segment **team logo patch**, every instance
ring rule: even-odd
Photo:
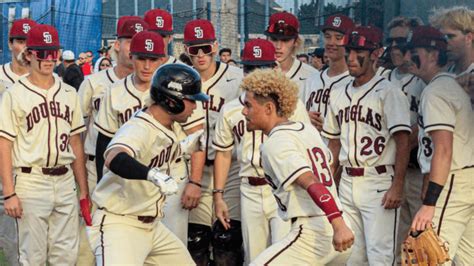
[[[253,46],[253,56],[256,58],[261,58],[262,56],[262,51],[260,47],[259,46],[255,46],[254,48]]]
[[[200,27],[196,27],[194,28],[195,36],[195,37],[199,39],[203,38],[203,31]]]
[[[340,27],[340,26],[342,22],[341,18],[339,17],[335,17],[333,20],[332,25],[335,27]]]
[[[324,195],[321,195],[319,199],[321,203],[327,202],[331,199],[331,195],[327,194],[322,194]]]
[[[181,84],[176,82],[170,81],[168,84],[168,88],[172,89],[176,91],[181,92],[182,90],[182,86]]]
[[[43,39],[45,43],[50,44],[52,43],[52,35],[48,32],[44,32],[43,34],[43,38],[45,39]]]
[[[135,31],[136,33],[141,32],[143,31],[143,27],[142,24],[138,23],[136,23],[135,26]]]
[[[159,28],[163,28],[164,26],[164,21],[162,17],[161,16],[157,16],[156,19],[156,26]]]
[[[278,23],[280,24],[281,23],[285,23],[285,21],[283,20],[279,20]]]
[[[22,31],[26,34],[29,32],[31,28],[29,24],[25,23],[24,25],[23,23],[22,29],[23,27]]]
[[[150,39],[146,39],[145,42],[145,49],[150,52],[152,52],[154,49],[154,42]]]

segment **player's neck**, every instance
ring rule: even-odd
[[[296,58],[292,56],[290,56],[283,61],[279,62],[279,64],[280,68],[283,73],[287,73],[291,68],[294,62],[295,59],[296,61]]]
[[[16,75],[21,76],[28,73],[28,69],[27,67],[20,64],[16,58],[12,58],[11,67],[11,69]]]
[[[430,67],[428,69],[427,67],[423,74],[422,72],[419,76],[423,81],[427,84],[437,75],[441,72],[442,72],[442,70],[439,66],[435,65],[432,66],[428,66]]]
[[[358,87],[362,86],[370,81],[375,75],[375,73],[371,67],[367,72],[355,78],[353,83],[354,87]]]
[[[33,71],[28,75],[28,79],[33,85],[42,89],[48,90],[49,89],[54,85],[54,79],[53,75],[46,75]]]
[[[268,121],[267,126],[262,129],[262,131],[265,135],[269,135],[270,132],[276,127],[282,124],[288,123],[288,119],[284,117],[280,117],[275,115],[274,117],[269,117]]]
[[[119,79],[123,79],[124,78],[130,74],[133,73],[133,68],[134,67],[130,68],[122,64],[117,64],[113,69],[115,74]]]
[[[147,91],[150,87],[150,83],[152,82],[145,82],[140,79],[135,73],[132,77],[132,82],[136,89],[142,92]]]
[[[455,74],[459,74],[467,70],[470,65],[474,62],[474,51],[470,51],[472,52],[469,52],[464,56],[460,58],[462,59],[457,62],[455,62],[455,65],[454,70]]]
[[[213,60],[210,65],[208,69],[199,72],[199,73],[201,77],[202,82],[205,82],[213,77],[217,70],[217,65],[216,61]]]
[[[347,71],[348,69],[347,64],[344,58],[339,59],[341,60],[336,61],[332,61],[328,69],[327,73],[329,77],[337,76]]]
[[[155,104],[153,104],[148,108],[146,112],[150,114],[153,118],[166,128],[171,129],[172,124],[173,122],[169,113],[167,112],[161,107]]]

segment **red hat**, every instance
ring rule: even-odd
[[[264,33],[268,36],[272,37],[276,39],[292,39],[297,37],[298,35],[300,25],[298,20],[293,14],[285,12],[279,12],[272,15],[269,20],[269,24],[267,28]]]
[[[347,32],[345,36],[344,35],[343,45],[348,48],[352,49],[367,50],[373,50],[382,47],[383,33],[379,28],[371,26],[358,26],[351,31]]]
[[[59,41],[58,33],[55,27],[49,25],[41,24],[37,24],[28,32],[27,37],[26,46],[28,49],[39,50],[57,50],[61,48]]]
[[[243,50],[242,60],[242,64],[247,65],[265,65],[275,63],[276,59],[275,54],[275,48],[273,44],[269,41],[262,39],[254,39],[245,43],[245,46]]]
[[[153,58],[164,57],[165,55],[164,43],[163,39],[160,34],[150,31],[143,31],[134,35],[131,41],[130,48],[130,53],[133,55],[137,55],[145,57],[149,57]]]
[[[196,19],[198,20],[193,20],[189,22],[185,25],[184,32],[184,44],[189,45],[199,44],[206,43],[214,42],[216,40],[214,27],[210,21],[202,19]]]
[[[409,34],[407,40],[407,47],[410,48],[422,47],[429,48],[434,48],[438,50],[443,50],[443,51],[447,50],[447,40],[445,36],[437,29],[433,27],[429,26],[418,26],[412,30]]]
[[[148,30],[149,26],[148,25],[143,19],[139,18],[129,18],[123,22],[117,32],[117,38],[131,38],[137,33],[143,31]]]
[[[353,29],[355,25],[351,18],[341,14],[337,14],[331,16],[327,18],[321,32],[325,32],[327,30],[332,30],[345,34],[349,31]]]
[[[148,23],[149,27],[149,29],[147,30],[155,31],[163,35],[172,35],[173,33],[173,20],[172,15],[168,12],[164,10],[160,9],[153,9],[148,11],[147,11],[144,16],[144,20]]]
[[[30,19],[20,19],[13,21],[10,31],[9,36],[9,38],[21,39],[25,39],[27,38],[27,34],[37,23],[34,21]]]

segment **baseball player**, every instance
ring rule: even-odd
[[[36,25],[29,31],[24,56],[30,72],[28,76],[22,78],[4,93],[0,104],[3,114],[0,123],[0,173],[4,187],[3,193],[6,214],[17,219],[19,241],[18,260],[21,265],[60,265],[74,265],[77,260],[79,223],[76,183],[79,187],[79,197],[84,218],[90,222],[90,202],[88,192],[84,153],[80,133],[85,130],[78,97],[74,88],[67,85],[53,75],[53,69],[59,56],[59,37],[55,28],[48,25]],[[16,177],[15,184],[12,176]]]
[[[410,155],[410,159],[404,184],[404,197],[400,209],[400,218],[397,241],[397,262],[401,264],[401,245],[406,238],[412,221],[415,214],[422,205],[420,194],[422,190],[423,180],[423,176],[417,162],[418,142],[418,113],[421,94],[425,84],[421,79],[408,72],[410,64],[404,61],[404,54],[406,51],[407,38],[410,30],[422,23],[419,18],[396,17],[388,23],[389,36],[387,39],[388,50],[392,63],[396,67],[386,77],[397,89],[400,88],[406,96],[409,102],[410,112],[410,124],[412,131],[409,138]]]
[[[472,179],[474,175],[474,114],[467,94],[455,80],[455,76],[442,71],[448,60],[447,54],[448,48],[447,42],[443,34],[438,30],[429,26],[419,26],[413,30],[413,34],[408,43],[409,50],[405,56],[406,60],[410,60],[414,66],[409,70],[427,83],[421,95],[419,127],[419,161],[423,173],[429,173],[429,182],[423,200],[423,204],[414,217],[411,227],[411,231],[423,231],[428,223],[434,223],[438,234],[443,239],[449,242],[449,255],[455,265],[470,265],[474,259],[473,247],[474,225],[474,207],[472,199],[472,194],[474,190]]]
[[[241,69],[220,62],[216,62],[214,58],[218,50],[214,28],[210,21],[199,19],[188,22],[184,29],[184,41],[186,53],[191,59],[193,66],[199,73],[203,82],[202,91],[210,96],[210,101],[202,104],[205,116],[204,155],[205,159],[201,160],[201,172],[192,173],[190,178],[195,186],[202,189],[199,205],[191,210],[189,218],[188,247],[195,262],[199,265],[207,265],[209,258],[209,248],[211,236],[211,228],[213,220],[212,194],[213,182],[213,169],[215,154],[211,141],[215,131],[215,123],[224,104],[240,96],[239,84],[243,76]],[[229,180],[226,185],[226,192],[224,196],[229,207],[230,219],[240,222],[240,179],[238,175],[239,166],[234,157],[229,172]],[[214,250],[214,257],[218,265],[224,254],[219,254],[219,250]],[[234,226],[235,235],[231,238],[236,239],[241,236],[239,225]],[[216,245],[223,246],[222,240],[217,233],[214,237],[217,241]]]
[[[21,19],[13,21],[9,34],[8,46],[11,52],[12,61],[0,66],[0,96],[9,87],[18,81],[20,78],[28,73],[28,68],[19,58],[20,53],[25,49],[27,33],[37,23],[32,20],[28,19]],[[3,249],[7,259],[11,266],[17,265],[18,261],[16,257],[17,243],[17,236],[14,219],[4,214],[3,199],[0,199],[0,249]],[[0,193],[3,194],[2,184],[0,181]]]
[[[315,68],[296,59],[296,53],[302,44],[302,40],[299,36],[299,31],[300,25],[298,19],[293,14],[285,12],[278,12],[270,16],[268,26],[264,33],[267,37],[267,39],[273,43],[275,47],[277,61],[282,72],[285,73],[288,78],[297,83],[299,89],[298,94],[300,99],[304,102],[305,83],[308,78],[319,73]]]
[[[164,202],[168,196],[177,192],[178,186],[172,175],[173,164],[184,164],[184,160],[178,160],[181,153],[187,150],[177,141],[182,129],[178,123],[185,123],[196,107],[196,101],[205,101],[209,99],[201,90],[201,81],[197,72],[184,65],[170,64],[163,67],[154,75],[150,91],[152,104],[134,114],[127,123],[118,130],[106,150],[106,166],[109,170],[98,184],[92,198],[99,208],[94,214],[92,227],[88,227],[88,237],[95,253],[97,265],[107,265],[126,264],[130,265],[159,264],[169,265],[178,263],[184,265],[195,265],[184,244],[161,223]],[[193,138],[194,146],[199,146],[200,133],[194,133],[187,138]]]
[[[245,92],[244,108],[242,112],[245,117],[247,131],[260,130],[268,137],[261,147],[262,155],[262,163],[266,178],[273,191],[274,197],[278,205],[280,217],[285,221],[292,223],[290,233],[283,239],[269,247],[254,260],[250,265],[310,265],[319,264],[323,265],[331,263],[344,264],[349,254],[349,250],[354,240],[354,235],[342,219],[341,206],[337,197],[336,187],[333,181],[329,166],[331,155],[321,138],[318,132],[310,123],[292,122],[287,119],[295,112],[297,101],[297,85],[280,72],[271,70],[255,70],[244,79],[241,85]],[[335,251],[345,251],[341,254]]]
[[[329,67],[318,74],[320,75],[313,75],[306,80],[304,95],[304,100],[311,119],[312,124],[320,131],[322,130],[322,124],[328,112],[328,103],[330,91],[334,88],[347,84],[351,78],[347,69],[347,65],[345,57],[345,50],[342,44],[343,36],[354,27],[354,23],[349,17],[339,14],[328,17],[322,29],[324,40],[325,53],[331,63]]]
[[[335,170],[340,163],[343,168],[339,189],[339,195],[343,208],[355,233],[355,243],[347,265],[386,265],[393,264],[395,259],[395,244],[401,198],[405,174],[409,156],[408,139],[410,131],[409,108],[407,98],[400,89],[395,87],[384,78],[376,75],[372,66],[381,52],[382,31],[372,27],[356,27],[350,33],[346,34],[343,42],[346,48],[349,72],[355,79],[345,86],[331,91],[329,102],[329,111],[324,123],[322,134],[329,139],[329,147],[335,159],[332,166]]]

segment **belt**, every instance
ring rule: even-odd
[[[364,176],[365,170],[365,168],[359,168],[349,167],[345,167],[346,173],[350,176],[356,177],[360,176]],[[374,168],[378,174],[382,174],[387,172],[387,168],[385,165],[375,166]]]
[[[212,160],[207,159],[206,158],[205,165],[209,167],[209,166],[213,166],[214,164],[214,160]]]
[[[90,161],[94,161],[95,160],[95,156],[93,155],[88,155],[88,160]]]
[[[150,216],[137,216],[137,219],[142,222],[145,223],[153,223],[155,221],[156,217]]]
[[[266,178],[262,177],[255,177],[249,176],[248,179],[249,184],[253,186],[257,186],[268,185]]]
[[[57,176],[63,175],[67,173],[68,172],[68,168],[65,166],[58,166],[60,167],[52,168],[41,168],[42,172],[44,175]],[[22,173],[26,173],[28,174],[32,172],[32,167],[21,167],[21,171]]]

